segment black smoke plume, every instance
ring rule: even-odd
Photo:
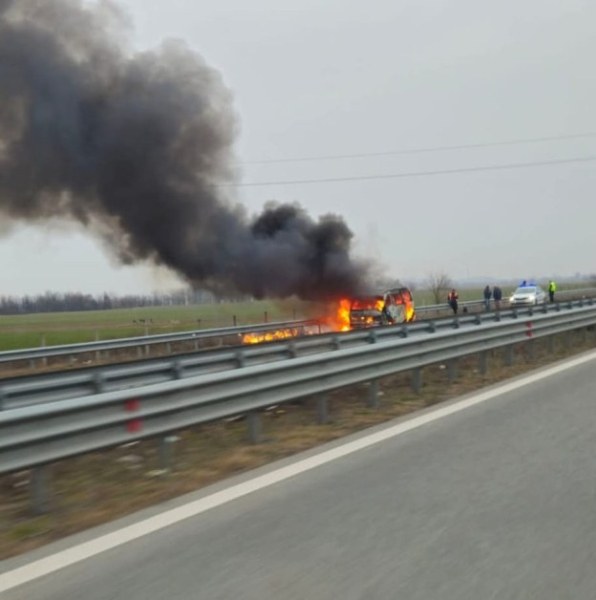
[[[101,235],[123,263],[147,260],[170,267],[194,285],[264,297],[327,298],[358,291],[364,270],[350,258],[351,233],[341,218],[332,215],[313,220],[298,205],[269,205],[257,218],[249,218],[241,206],[229,199],[226,186],[235,181],[233,146],[238,127],[231,96],[219,75],[181,41],[165,41],[158,50],[133,53],[126,46],[127,18],[113,3],[106,1],[93,4],[79,0],[0,0],[0,210],[7,218],[34,221],[59,218],[78,221]]]

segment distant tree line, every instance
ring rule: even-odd
[[[0,296],[0,314],[22,314],[52,312],[64,312],[102,310],[156,306],[181,306],[191,304],[211,303],[221,301],[238,301],[247,299],[238,297],[224,298],[214,296],[211,292],[204,290],[190,290],[164,294],[116,296],[106,293],[97,296],[81,293],[66,293],[48,292],[38,295],[27,295],[19,297],[11,296]]]

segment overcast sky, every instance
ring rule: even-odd
[[[577,162],[522,168],[374,179],[368,177],[596,157],[596,135],[539,142],[377,156],[382,153],[441,147],[596,133],[595,2],[588,0],[502,0],[496,4],[467,0],[375,0],[366,3],[347,0],[201,0],[118,0],[132,18],[131,40],[136,50],[158,46],[164,38],[181,38],[219,72],[233,93],[240,124],[237,149],[244,184],[343,178],[339,182],[240,186],[233,193],[255,214],[267,200],[300,202],[314,217],[331,212],[342,215],[354,233],[355,252],[378,259],[388,274],[409,281],[442,271],[456,279],[476,276],[525,278],[595,272],[596,228],[596,162]],[[39,293],[46,290],[91,292],[142,293],[175,286],[175,279],[148,267],[119,267],[87,233],[54,225],[45,229],[17,226],[0,237],[0,289],[3,294]],[[370,155],[356,158],[323,158],[356,154]]]

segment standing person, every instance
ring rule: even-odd
[[[499,312],[500,308],[502,297],[502,291],[500,287],[495,285],[493,289],[493,297],[495,305],[495,309]]]
[[[447,299],[448,299],[448,303],[451,308],[452,309],[454,314],[457,314],[458,310],[458,294],[454,288],[449,292]]]
[[[487,284],[483,292],[485,307],[486,311],[490,311],[490,300],[492,295],[491,288]]]
[[[549,299],[552,304],[554,301],[554,296],[557,288],[556,287],[556,283],[552,280],[550,280],[548,287]]]

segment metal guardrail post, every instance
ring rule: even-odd
[[[93,385],[94,393],[98,394],[104,392],[106,386],[105,377],[102,372],[98,372],[93,374]]]
[[[42,347],[46,347],[46,338],[45,334],[42,334],[41,339],[40,346]],[[45,357],[43,357],[41,361],[42,366],[45,367],[47,366],[47,358]],[[31,366],[34,367],[34,364]]]
[[[419,394],[421,390],[422,384],[422,368],[419,367],[412,370],[411,383],[412,390],[417,394]]]
[[[235,355],[236,361],[236,367],[238,368],[242,368],[245,366],[246,362],[246,358],[245,354],[242,350],[238,350]]]
[[[32,510],[35,515],[41,515],[47,513],[50,507],[49,492],[48,488],[49,482],[49,465],[41,465],[32,468],[31,473],[30,485],[31,503]]]
[[[329,420],[328,409],[328,397],[326,393],[318,395],[316,400],[317,418],[317,424],[327,424]]]
[[[479,353],[478,370],[481,375],[486,375],[488,368],[488,351],[485,350]]]
[[[95,358],[96,362],[100,362],[101,360],[101,351],[99,350],[97,350],[95,354]],[[100,338],[99,331],[97,330],[95,330],[95,334],[94,338],[96,342],[99,342]]]
[[[378,408],[379,404],[379,383],[378,378],[369,382],[369,386],[367,402],[367,406],[370,408]]]
[[[160,469],[166,472],[172,471],[172,465],[173,449],[174,443],[178,441],[180,437],[173,435],[169,435],[160,438],[158,452]]]
[[[172,364],[172,369],[173,379],[179,379],[183,378],[184,374],[184,368],[182,363],[178,360]]]
[[[248,435],[249,441],[253,444],[257,444],[261,441],[262,425],[260,414],[256,411],[252,411],[247,415]]]
[[[148,344],[144,346],[144,354],[146,357],[149,356],[150,349],[149,344]],[[144,334],[145,337],[149,337],[149,330],[148,325],[149,324],[145,323]]]

